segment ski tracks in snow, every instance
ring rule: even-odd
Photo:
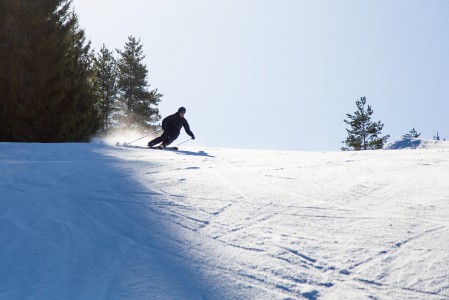
[[[428,166],[443,168],[440,164],[448,165],[448,157],[435,163],[424,163],[411,152],[406,152],[406,159],[401,159],[404,152],[346,153],[279,153],[259,151],[217,150],[209,156],[178,156],[164,153],[150,158],[158,164],[143,180],[151,181],[151,186],[168,204],[164,205],[161,213],[166,214],[174,224],[191,233],[192,252],[209,254],[200,260],[201,267],[236,283],[230,287],[242,298],[254,298],[258,295],[267,298],[344,299],[348,298],[371,299],[390,297],[401,299],[416,298],[442,299],[448,296],[448,276],[430,255],[436,255],[444,262],[449,263],[449,258],[433,240],[439,240],[446,246],[448,205],[441,202],[448,185],[439,179],[433,194],[424,190],[433,187],[428,177]],[[438,213],[436,203],[446,211]],[[425,267],[425,263],[437,268]],[[424,274],[416,273],[424,268]]]
[[[67,293],[75,297],[138,299],[152,294],[153,298],[288,299],[443,299],[449,297],[449,276],[445,267],[449,264],[448,200],[449,154],[448,150],[376,151],[361,153],[325,153],[206,149],[191,149],[176,152],[100,147],[87,150],[75,145],[75,149],[70,147],[47,151],[25,147],[21,155],[26,156],[28,167],[35,161],[45,162],[48,166],[36,164],[37,172],[51,170],[57,174],[45,177],[23,175],[27,168],[9,159],[8,164],[16,164],[4,178],[2,189],[11,195],[25,195],[30,188],[40,196],[29,198],[45,209],[54,209],[45,216],[52,220],[70,210],[73,214],[69,220],[53,227],[54,234],[65,239],[67,249],[76,242],[85,241],[95,246],[89,248],[77,247],[67,252],[76,256],[78,262],[71,263],[67,269],[81,273],[94,263],[104,272],[88,273],[93,283],[77,282]],[[0,220],[13,220],[15,207],[10,207],[0,216]],[[31,234],[42,235],[27,222],[19,222],[18,227],[29,228]],[[45,198],[61,206],[56,208],[45,204]],[[3,252],[6,257],[19,246],[13,246]],[[65,273],[53,263],[54,274]],[[66,287],[64,282],[54,281],[55,286]],[[55,197],[50,191],[56,191],[60,197]],[[47,169],[53,161],[56,167]],[[85,294],[74,292],[81,289]]]

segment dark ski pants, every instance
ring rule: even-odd
[[[147,144],[151,147],[156,145],[160,143],[164,143],[165,145],[169,145],[179,137],[180,132],[175,132],[175,133],[164,131],[162,135],[159,137],[154,139]]]

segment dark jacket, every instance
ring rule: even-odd
[[[179,112],[176,113],[167,117],[163,119],[162,124],[162,129],[170,133],[175,134],[175,133],[179,134],[182,127],[184,127],[185,130],[187,134],[193,138],[194,138],[194,134],[191,131],[188,123],[186,119],[181,117]]]

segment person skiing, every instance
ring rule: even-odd
[[[165,148],[178,138],[181,128],[183,127],[188,135],[195,141],[195,137],[191,130],[187,121],[184,117],[186,110],[184,107],[180,107],[177,113],[170,115],[162,120],[162,129],[164,130],[163,134],[159,137],[154,139],[147,144],[151,148],[160,143],[159,148]]]

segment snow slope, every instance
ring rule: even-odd
[[[449,299],[449,144],[441,142],[438,148],[395,151],[340,152],[289,152],[187,148],[178,152],[153,150],[142,148],[121,148],[95,144],[0,144],[0,299],[312,299]]]

